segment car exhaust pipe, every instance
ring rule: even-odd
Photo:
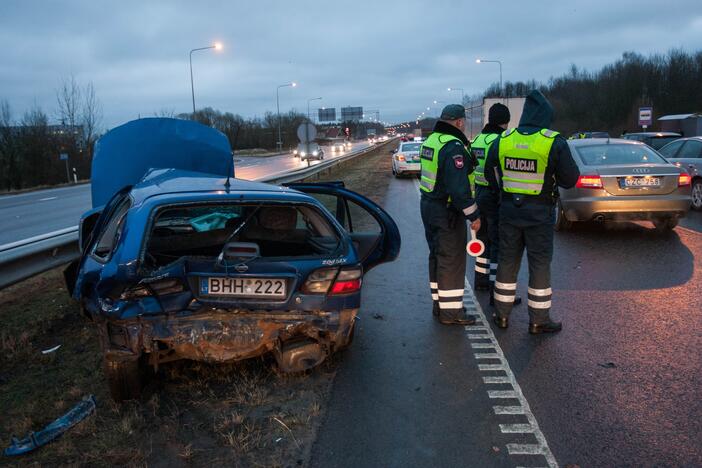
[[[306,339],[283,342],[280,347],[275,349],[274,353],[279,368],[284,372],[301,372],[314,367],[321,363],[326,358],[327,354],[319,343],[309,338],[304,338]]]

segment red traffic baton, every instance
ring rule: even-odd
[[[485,250],[485,246],[483,242],[476,238],[476,230],[470,229],[471,236],[471,240],[467,244],[466,249],[468,254],[473,257],[477,257],[483,254]]]

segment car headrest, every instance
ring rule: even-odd
[[[259,224],[262,228],[279,231],[287,231],[295,229],[297,222],[297,209],[290,207],[264,207],[259,210],[258,218]]]

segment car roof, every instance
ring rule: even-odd
[[[682,136],[678,133],[672,132],[634,132],[630,133],[625,134],[627,135],[647,136],[650,137],[661,137],[678,136]]]
[[[643,145],[645,144],[639,141],[631,140],[620,138],[590,138],[588,139],[581,139],[567,140],[569,144],[575,147],[584,146],[589,146],[607,144],[615,144],[638,145]]]
[[[136,205],[153,196],[194,193],[265,193],[269,195],[279,194],[284,199],[289,194],[301,195],[306,198],[312,198],[301,192],[285,187],[233,178],[220,177],[212,174],[174,169],[159,169],[151,171],[138,183],[132,187],[131,195]],[[227,189],[227,180],[229,180],[229,188]]]

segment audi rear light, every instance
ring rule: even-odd
[[[601,177],[598,175],[580,175],[575,187],[580,188],[590,188],[592,189],[603,188]]]
[[[691,175],[690,175],[686,173],[681,173],[679,174],[678,183],[678,187],[682,187],[689,186],[691,183],[692,179]]]
[[[310,294],[323,294],[327,293],[335,278],[337,276],[338,268],[325,268],[314,271],[310,274],[302,288],[303,292]]]
[[[338,275],[330,293],[331,295],[346,294],[356,292],[361,289],[362,281],[362,269],[359,267],[354,267],[352,268],[342,269]]]

